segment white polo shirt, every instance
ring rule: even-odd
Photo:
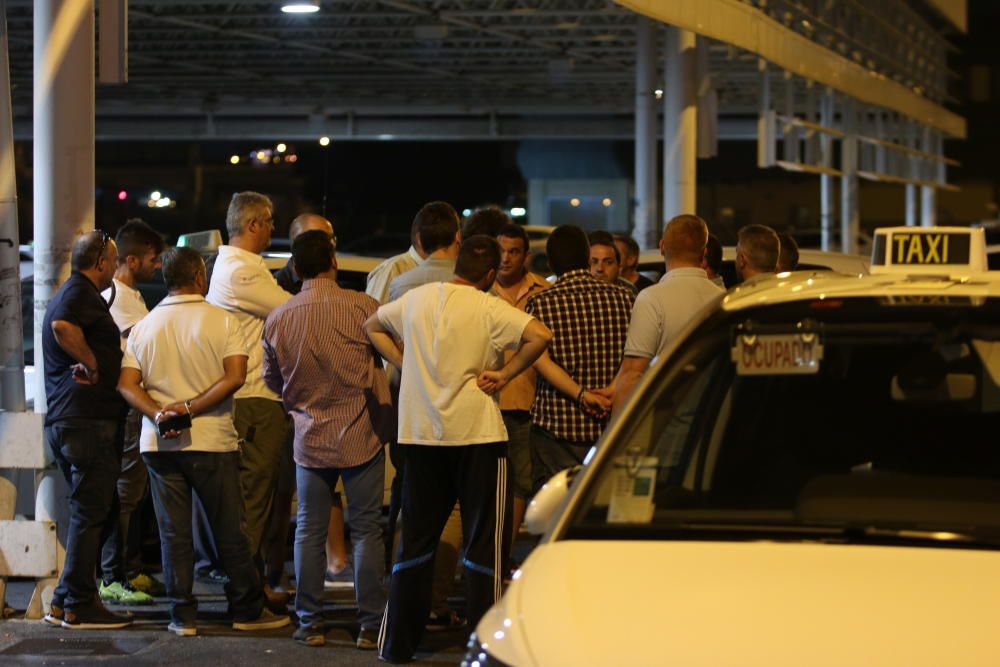
[[[680,332],[703,307],[726,292],[707,278],[707,272],[700,268],[676,268],[667,272],[658,283],[639,292],[633,307],[624,352],[625,356],[651,359],[659,357]]]
[[[122,367],[140,370],[145,391],[161,405],[190,400],[207,390],[225,374],[223,359],[232,356],[249,356],[239,322],[233,315],[207,303],[203,297],[196,295],[167,296],[133,329],[128,339]],[[227,452],[236,450],[238,437],[232,421],[233,400],[231,396],[212,410],[194,417],[191,428],[175,439],[160,439],[155,423],[147,417],[143,418],[140,440],[140,452],[189,451]]]
[[[264,398],[280,402],[280,397],[268,388],[263,381],[263,357],[262,336],[264,323],[268,315],[276,308],[290,299],[292,295],[282,289],[271,274],[261,256],[229,245],[219,247],[219,253],[213,269],[207,302],[231,312],[238,321],[247,342],[250,347],[246,383],[235,395],[235,399],[248,398]]]
[[[499,408],[497,396],[488,396],[477,387],[476,378],[484,370],[500,369],[503,363],[503,350],[518,347],[525,327],[533,318],[496,297],[471,287],[447,283],[430,283],[413,289],[377,311],[380,322],[403,342],[404,350],[399,402],[398,442],[406,444],[433,445],[470,445],[507,441],[507,434]]]
[[[423,260],[411,245],[408,251],[385,260],[374,268],[368,275],[366,281],[366,293],[374,298],[381,304],[389,301],[389,285],[395,278],[419,265]]]
[[[118,280],[113,278],[114,290],[110,287],[102,292],[102,296],[109,304],[111,315],[120,331],[123,335],[148,314],[148,309],[140,292]],[[123,352],[125,348],[125,337],[121,342]]]

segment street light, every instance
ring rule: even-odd
[[[293,1],[288,1],[283,4],[280,10],[285,13],[296,14],[314,13],[319,11],[320,8],[318,0],[297,0]]]

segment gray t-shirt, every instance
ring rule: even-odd
[[[454,278],[455,260],[444,258],[430,258],[426,259],[416,267],[404,273],[393,279],[389,286],[389,293],[388,302],[394,301],[412,289],[428,283],[441,282],[449,282]]]

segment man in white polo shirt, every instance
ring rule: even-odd
[[[705,270],[701,267],[708,239],[707,225],[699,216],[683,214],[671,219],[666,225],[660,243],[660,250],[666,261],[667,272],[659,283],[640,292],[633,307],[621,366],[614,383],[613,409],[617,409],[625,401],[632,389],[655,358],[662,354],[677,335],[704,306],[719,297],[725,291],[710,280]]]
[[[468,621],[471,628],[500,596],[510,499],[507,493],[507,435],[495,393],[539,358],[551,339],[551,332],[531,316],[484,292],[492,286],[500,263],[499,245],[492,237],[474,236],[462,242],[451,283],[433,283],[418,287],[382,308],[365,323],[370,339],[386,360],[401,370],[398,446],[406,448],[402,506],[402,537],[399,557],[392,570],[389,599],[379,639],[380,659],[391,663],[412,660],[430,612],[433,562],[441,531],[457,500],[460,504],[464,534]],[[518,347],[516,354],[503,366],[503,350]],[[404,353],[395,340],[402,340]]]
[[[283,450],[287,446],[288,421],[279,396],[265,385],[262,375],[263,363],[262,335],[264,322],[272,311],[293,296],[281,288],[269,271],[260,253],[269,246],[274,227],[272,201],[264,195],[253,192],[241,192],[233,196],[225,219],[230,243],[221,247],[213,269],[207,301],[228,311],[236,317],[249,347],[246,384],[234,395],[234,422],[240,438],[244,441],[240,469],[246,516],[246,530],[254,557],[262,573],[265,554],[264,539],[273,508]],[[275,609],[283,607],[289,599],[287,594],[268,594]]]
[[[243,517],[239,480],[237,434],[232,421],[233,395],[245,382],[249,347],[236,317],[205,302],[206,274],[204,263],[196,250],[183,248],[169,248],[163,255],[163,275],[169,294],[151,313],[134,326],[128,340],[118,390],[131,406],[144,416],[139,446],[148,469],[160,533],[166,589],[171,601],[170,631],[181,636],[195,635],[197,603],[193,595],[192,490],[198,496],[205,510],[222,563],[230,580],[225,590],[234,619],[234,630],[262,630],[288,625],[288,616],[275,616],[266,609],[262,583],[241,526]],[[160,424],[177,417],[188,417],[190,425],[160,430]]]

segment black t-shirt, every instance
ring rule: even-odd
[[[68,418],[118,419],[124,414],[125,402],[116,390],[121,368],[122,353],[120,345],[120,333],[110,313],[109,307],[94,284],[82,274],[74,272],[53,297],[46,310],[42,332],[42,345],[44,360],[44,376],[48,408],[45,425]],[[80,327],[88,344],[96,356],[98,367],[98,383],[94,385],[80,384],[74,380],[71,368],[77,361],[59,346],[52,331],[52,321],[63,320]]]
[[[296,295],[301,291],[302,285],[302,281],[296,276],[292,267],[292,261],[290,258],[285,266],[276,272],[274,276],[279,286],[287,292]]]
[[[655,282],[644,275],[640,274],[635,284],[637,291],[641,291],[646,288],[655,284]]]

